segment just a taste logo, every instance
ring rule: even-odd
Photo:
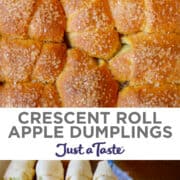
[[[140,112],[136,111],[130,112],[120,111],[116,110],[111,111],[96,111],[92,110],[86,111],[54,111],[56,112],[46,111],[41,112],[35,111],[34,112],[24,111],[19,113],[16,121],[16,125],[12,126],[9,131],[8,135],[8,139],[43,139],[56,141],[54,155],[57,157],[66,157],[69,155],[81,155],[81,156],[94,154],[95,156],[100,157],[105,154],[111,154],[116,156],[124,154],[127,150],[123,145],[120,140],[127,139],[170,139],[173,135],[171,126],[166,124],[168,123],[162,120],[162,118],[158,118],[158,113],[153,111],[154,112],[148,112],[144,111]],[[90,144],[86,142],[92,141],[92,139],[96,140]],[[109,138],[113,143],[109,143]],[[72,145],[74,141],[76,145]]]
[[[112,154],[115,155],[120,155],[124,153],[125,151],[124,147],[117,146],[116,144],[112,144],[111,146],[108,146],[106,142],[96,142],[89,146],[85,146],[82,144],[80,144],[74,147],[72,147],[72,145],[65,143],[60,143],[56,145],[57,149],[55,155],[60,158],[65,156],[69,154],[80,155],[90,155],[95,154],[95,156],[100,157],[100,156],[105,154],[108,155]]]

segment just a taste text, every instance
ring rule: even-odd
[[[121,147],[114,144],[112,146],[108,147],[106,146],[106,142],[97,142],[95,143],[94,143],[90,146],[89,147],[85,147],[81,144],[75,147],[70,146],[66,143],[63,143],[57,144],[57,152],[55,153],[56,157],[63,157],[69,155],[90,155],[94,154],[97,157],[99,157],[103,155],[120,155],[124,153],[125,151],[124,147]]]

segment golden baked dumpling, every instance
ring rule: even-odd
[[[57,88],[61,97],[62,105],[66,107],[112,107],[116,105],[118,86],[117,82],[114,80],[110,72],[105,64],[99,65],[95,62],[93,58],[89,57],[86,53],[81,51],[77,49],[68,50],[68,54],[66,66],[64,70],[59,77],[57,81]]]
[[[120,47],[120,43],[118,34],[115,29],[113,20],[110,11],[107,0],[92,0],[86,1],[82,0],[76,1],[78,0],[62,0],[63,5],[67,16],[67,25],[66,29],[69,43],[73,47],[79,48],[83,50],[93,57],[105,59],[108,59],[112,57]]]
[[[151,85],[147,85],[136,87],[128,87],[126,88],[121,92],[119,94],[117,106],[120,107],[180,107],[180,87],[179,85],[175,85],[163,84],[165,85],[160,85],[156,87]]]

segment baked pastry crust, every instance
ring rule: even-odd
[[[135,35],[125,36],[122,41],[128,45],[125,45],[123,50],[122,50],[111,60],[109,64],[113,74],[117,80],[121,81],[130,81],[131,86],[132,85],[155,84],[162,83],[170,83],[174,84],[176,83],[180,83],[180,74],[178,73],[180,69],[180,35],[172,33],[170,34],[163,34],[157,33],[149,34],[143,33],[139,33]]]
[[[18,0],[14,1],[10,0],[0,0],[0,107],[57,107],[61,106],[70,107],[116,107],[118,102],[118,106],[126,107],[131,106],[137,107],[150,106],[179,107],[180,61],[180,0],[163,0],[159,1],[151,0],[46,0]],[[129,87],[124,88],[124,84]]]
[[[41,49],[41,53],[38,58],[34,67],[31,80],[45,83],[55,83],[56,80],[59,75],[62,71],[66,62],[66,48],[65,44],[60,44],[46,43],[45,45],[44,43]]]
[[[143,31],[150,33],[156,33],[154,32],[163,33],[179,33],[180,31],[180,1],[178,0],[159,0],[161,1],[153,0],[125,0],[127,1],[121,0],[108,0],[109,2],[110,7],[113,19],[114,19],[115,25],[118,31],[119,32],[123,34],[129,34],[138,32]]]
[[[144,23],[145,16],[144,11],[144,0],[108,0],[109,4],[113,19],[114,19],[115,25],[118,31],[119,32],[123,34],[129,34],[138,32],[141,30]]]
[[[99,29],[94,31],[89,31],[80,33],[72,32],[74,33],[69,33],[68,35],[71,46],[76,47],[85,51],[90,56],[103,59],[110,59],[115,53],[119,47],[120,46],[119,39],[117,32],[113,29],[105,30],[103,29]]]
[[[17,84],[6,84],[2,86],[0,86],[0,107],[60,107],[61,105],[59,96],[55,87],[56,86],[50,85],[45,85],[41,83],[19,83]]]
[[[33,81],[53,83],[56,79],[56,78],[62,70],[66,60],[66,48],[65,44],[43,43],[31,40],[22,40],[2,38],[0,42],[0,62],[1,72],[0,81],[11,82],[26,82]]]
[[[163,84],[156,87],[152,85],[145,85],[136,87],[132,87],[130,86],[125,88],[123,91],[119,92],[119,94],[117,106],[120,107],[180,107],[180,86],[178,85]]]
[[[34,10],[35,12],[36,4],[36,0],[25,0],[27,1],[21,0],[16,1],[8,0],[1,0],[0,3],[0,34],[2,34],[4,36],[8,36],[23,37],[27,37],[28,30],[28,26],[31,20],[31,15],[32,17]]]
[[[86,53],[81,51],[77,49],[73,49],[68,51],[67,63],[65,68],[59,77],[57,81],[57,88],[61,97],[62,105],[66,107],[110,107],[115,106],[117,98],[118,86],[116,82],[113,78],[110,72],[105,64],[101,65],[96,64],[93,58],[86,55]]]
[[[153,33],[151,32],[171,33],[175,32],[176,33],[180,33],[180,1],[178,0],[163,0],[159,1],[155,0],[144,0],[145,4],[145,13],[146,21],[145,28],[144,28],[146,32]]]
[[[87,52],[90,56],[98,58],[107,59],[111,58],[120,47],[119,37],[117,33],[114,28],[114,24],[107,1],[105,0],[99,0],[81,1],[83,0],[77,1],[78,0],[69,1],[63,0],[62,3],[66,13],[67,17],[67,26],[66,30],[68,33],[68,39],[72,47],[78,48]]]
[[[0,0],[0,33],[4,36],[8,36],[22,38],[29,38],[33,39],[57,42],[61,42],[63,39],[65,28],[65,15],[61,3],[57,0],[19,0],[15,1],[9,0]]]
[[[31,40],[19,40],[3,38],[0,42],[0,59],[1,65],[0,63],[1,69],[1,81],[10,82],[24,82],[30,80],[30,76],[32,73],[34,65],[40,53],[41,45],[41,43],[35,42]]]

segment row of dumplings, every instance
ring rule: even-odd
[[[52,161],[46,160],[38,161],[36,164],[36,161],[32,161],[28,160],[30,161],[11,161],[6,171],[4,176],[4,180],[35,180],[33,179],[40,180],[89,180],[93,179],[94,180],[118,180],[118,179],[113,173],[107,161],[100,161],[97,165],[96,169],[93,175],[90,163],[89,161],[77,161],[79,160],[70,161],[67,168],[66,172],[66,176],[65,174],[65,170],[61,161]]]

